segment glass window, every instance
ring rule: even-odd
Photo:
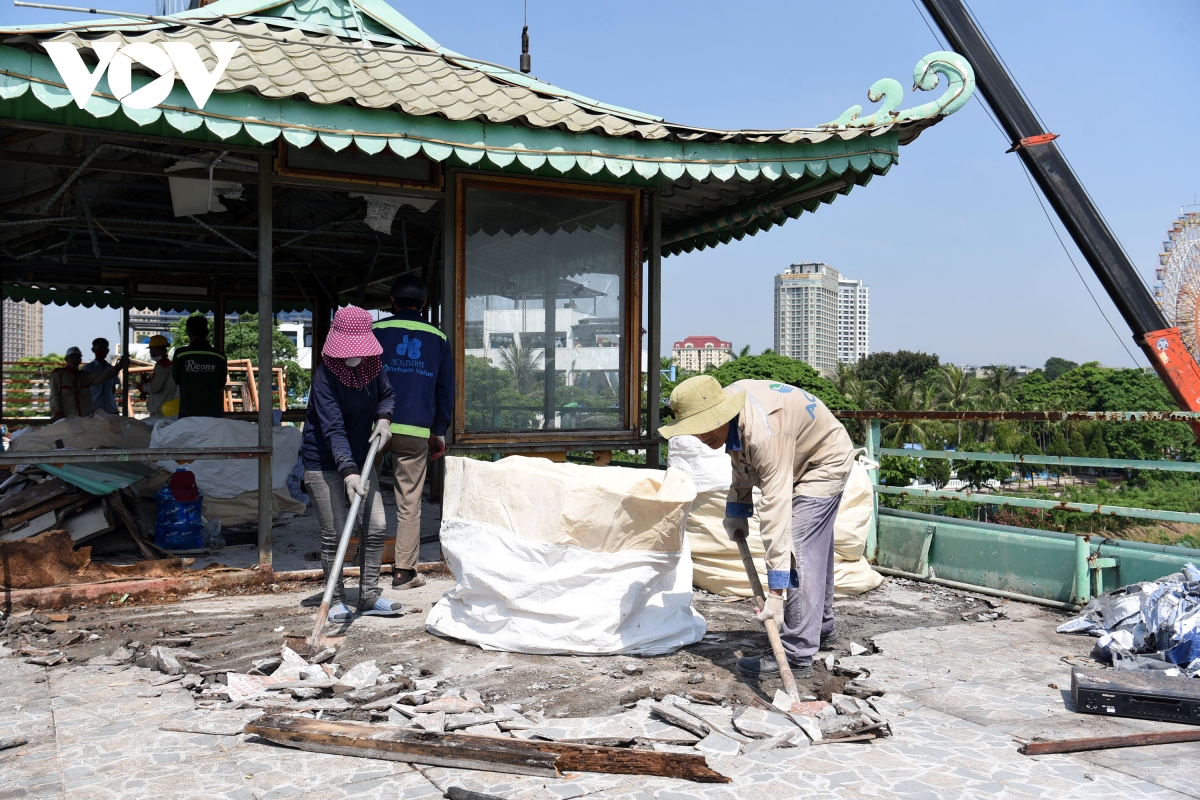
[[[464,190],[464,296],[465,364],[463,385],[464,421],[466,434],[504,431],[581,429],[614,430],[627,428],[627,286],[629,200],[534,192],[526,184],[507,188],[469,186]]]

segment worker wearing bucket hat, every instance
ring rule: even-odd
[[[391,437],[390,425],[395,401],[393,390],[381,367],[382,349],[371,330],[372,318],[368,311],[352,306],[337,310],[322,352],[321,364],[314,370],[301,447],[306,483],[319,519],[322,547],[322,566],[328,580],[353,496],[361,496],[359,529],[366,528],[360,543],[360,588],[358,610],[363,615],[392,616],[400,613],[401,605],[383,598],[378,582],[385,540],[386,518],[374,465],[365,462],[372,441],[380,439],[379,451],[384,451]],[[335,589],[328,620],[339,624],[352,620],[341,580]],[[364,486],[363,475],[369,470],[371,478]]]
[[[742,380],[723,389],[713,376],[701,375],[682,381],[669,396],[676,421],[659,429],[664,438],[692,434],[713,449],[725,448],[733,464],[733,479],[727,500],[725,526],[731,540],[748,535],[749,519],[755,514],[752,489],[761,488],[762,502],[757,509],[766,556],[768,591],[764,608],[757,613],[758,620],[775,619],[789,664],[798,678],[811,676],[813,657],[823,643],[832,643],[835,633],[833,613],[833,527],[841,495],[852,466],[854,447],[845,429],[820,400],[801,388],[768,381]],[[768,677],[780,674],[773,656],[739,658],[737,672],[750,677]]]
[[[149,418],[159,418],[175,416],[179,410],[179,389],[172,376],[172,363],[167,353],[170,344],[167,338],[161,335],[153,335],[148,341],[150,359],[155,363],[150,373],[146,373],[139,384],[139,388],[145,399]]]

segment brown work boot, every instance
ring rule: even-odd
[[[392,587],[398,589],[414,589],[426,585],[426,580],[425,576],[411,569],[400,569],[393,574]]]

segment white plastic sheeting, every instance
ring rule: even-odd
[[[542,654],[663,654],[700,640],[707,630],[703,618],[691,608],[692,570],[682,524],[695,492],[688,476],[675,470],[659,471],[553,463],[544,459],[514,456],[495,463],[448,457],[441,534],[441,547],[457,585],[432,608],[426,623],[430,632],[477,644],[485,649]]]
[[[150,448],[180,449],[216,447],[241,448],[258,446],[258,428],[256,423],[239,420],[205,417],[187,417],[180,419],[165,419],[156,424],[151,435]],[[201,460],[186,465],[195,475],[200,490],[204,495],[219,498],[233,498],[249,490],[258,491],[258,459]],[[293,427],[274,427],[272,439],[272,487],[286,494],[287,477],[296,461],[301,441],[301,430]],[[173,461],[158,461],[157,466],[173,472],[179,465]]]

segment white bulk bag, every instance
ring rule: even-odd
[[[691,608],[691,565],[682,525],[695,493],[690,478],[681,472],[554,463],[544,459],[513,456],[494,463],[462,458],[447,458],[441,534],[442,551],[457,584],[432,609],[426,622],[429,632],[477,644],[485,649],[542,654],[663,654],[700,640],[706,631],[704,619]]]
[[[165,419],[154,425],[149,446],[154,449],[174,449],[178,450],[213,447],[236,448],[258,447],[258,424],[242,420],[194,416],[177,419]],[[249,490],[258,491],[258,459],[198,460],[186,466],[195,474],[198,487],[206,497],[233,498]],[[274,427],[272,431],[272,487],[286,494],[287,477],[296,461],[301,441],[301,430],[294,427]],[[164,460],[156,462],[161,469],[173,471],[179,466],[173,461]]]

